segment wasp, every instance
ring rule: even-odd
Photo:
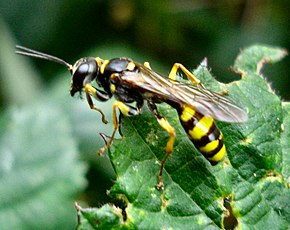
[[[92,97],[99,101],[104,102],[113,97],[115,98],[113,105],[113,123],[114,129],[110,138],[104,147],[99,150],[99,155],[103,154],[105,150],[111,146],[116,132],[119,126],[119,122],[117,116],[118,109],[122,115],[131,116],[139,114],[145,102],[152,113],[156,118],[160,126],[170,135],[166,145],[166,153],[162,160],[158,176],[157,188],[163,188],[162,174],[166,161],[173,150],[175,138],[175,130],[165,117],[160,114],[156,105],[160,103],[166,103],[176,109],[178,113],[180,121],[189,138],[199,151],[213,165],[222,160],[226,152],[223,135],[216,125],[214,120],[231,123],[238,123],[247,121],[247,113],[240,107],[230,100],[222,92],[213,92],[206,88],[197,77],[180,63],[175,63],[172,68],[168,77],[164,77],[152,70],[148,62],[140,64],[128,58],[115,58],[108,60],[104,60],[98,57],[87,57],[81,58],[73,65],[69,64],[60,58],[30,49],[20,46],[16,46],[16,53],[21,55],[44,59],[58,63],[68,68],[72,76],[70,92],[72,97],[77,93],[85,92],[87,102],[91,109],[95,110],[101,114],[103,123],[107,123],[107,119],[101,110],[94,106]],[[192,84],[185,83],[182,81],[177,81],[177,73],[179,70],[183,72]]]

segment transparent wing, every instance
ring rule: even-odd
[[[178,81],[173,81],[163,77],[155,72],[142,65],[135,63],[139,67],[140,71],[139,73],[129,72],[125,72],[121,77],[121,81],[125,84],[138,89],[146,96],[146,92],[150,96],[154,95],[154,96],[164,100],[168,100],[174,102],[187,105],[191,107],[202,114],[224,122],[235,123],[243,122],[247,121],[247,114],[245,111],[223,95],[213,92],[205,88],[204,87],[186,84]]]

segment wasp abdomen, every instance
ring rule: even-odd
[[[187,106],[182,106],[181,108],[177,109],[179,114],[180,121],[188,136],[198,150],[203,154],[205,158],[209,160],[212,165],[214,165],[220,161],[221,161],[225,154],[226,150],[224,143],[222,134],[216,125],[213,118],[205,116],[191,108]]]

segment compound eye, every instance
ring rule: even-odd
[[[81,64],[80,64],[76,71],[76,74],[80,76],[85,76],[89,74],[90,72],[90,63],[86,62]]]
[[[83,83],[83,85],[92,81],[95,79],[98,69],[95,59],[91,60],[86,60],[78,65],[74,74],[74,81],[75,79],[78,81]]]
[[[81,90],[87,83],[91,83],[97,77],[99,70],[99,68],[94,58],[83,58],[76,62],[76,63],[74,66],[72,82],[72,87],[74,90],[75,91],[81,91]]]

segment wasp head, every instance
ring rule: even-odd
[[[59,57],[54,56],[34,50],[21,46],[16,46],[16,53],[22,55],[51,61],[62,65],[68,68],[71,73],[72,77],[70,93],[73,97],[76,92],[80,92],[84,88],[86,84],[90,83],[96,79],[99,74],[99,68],[100,64],[99,63],[95,58],[89,57],[79,59],[73,66],[68,63],[62,59],[58,58]]]
[[[71,87],[70,91],[71,97],[72,95],[73,97],[76,92],[80,92],[84,88],[86,84],[93,82],[97,77],[99,73],[99,66],[95,59],[96,58],[89,57],[85,57],[87,58],[82,58],[77,61],[70,70],[72,75]]]

